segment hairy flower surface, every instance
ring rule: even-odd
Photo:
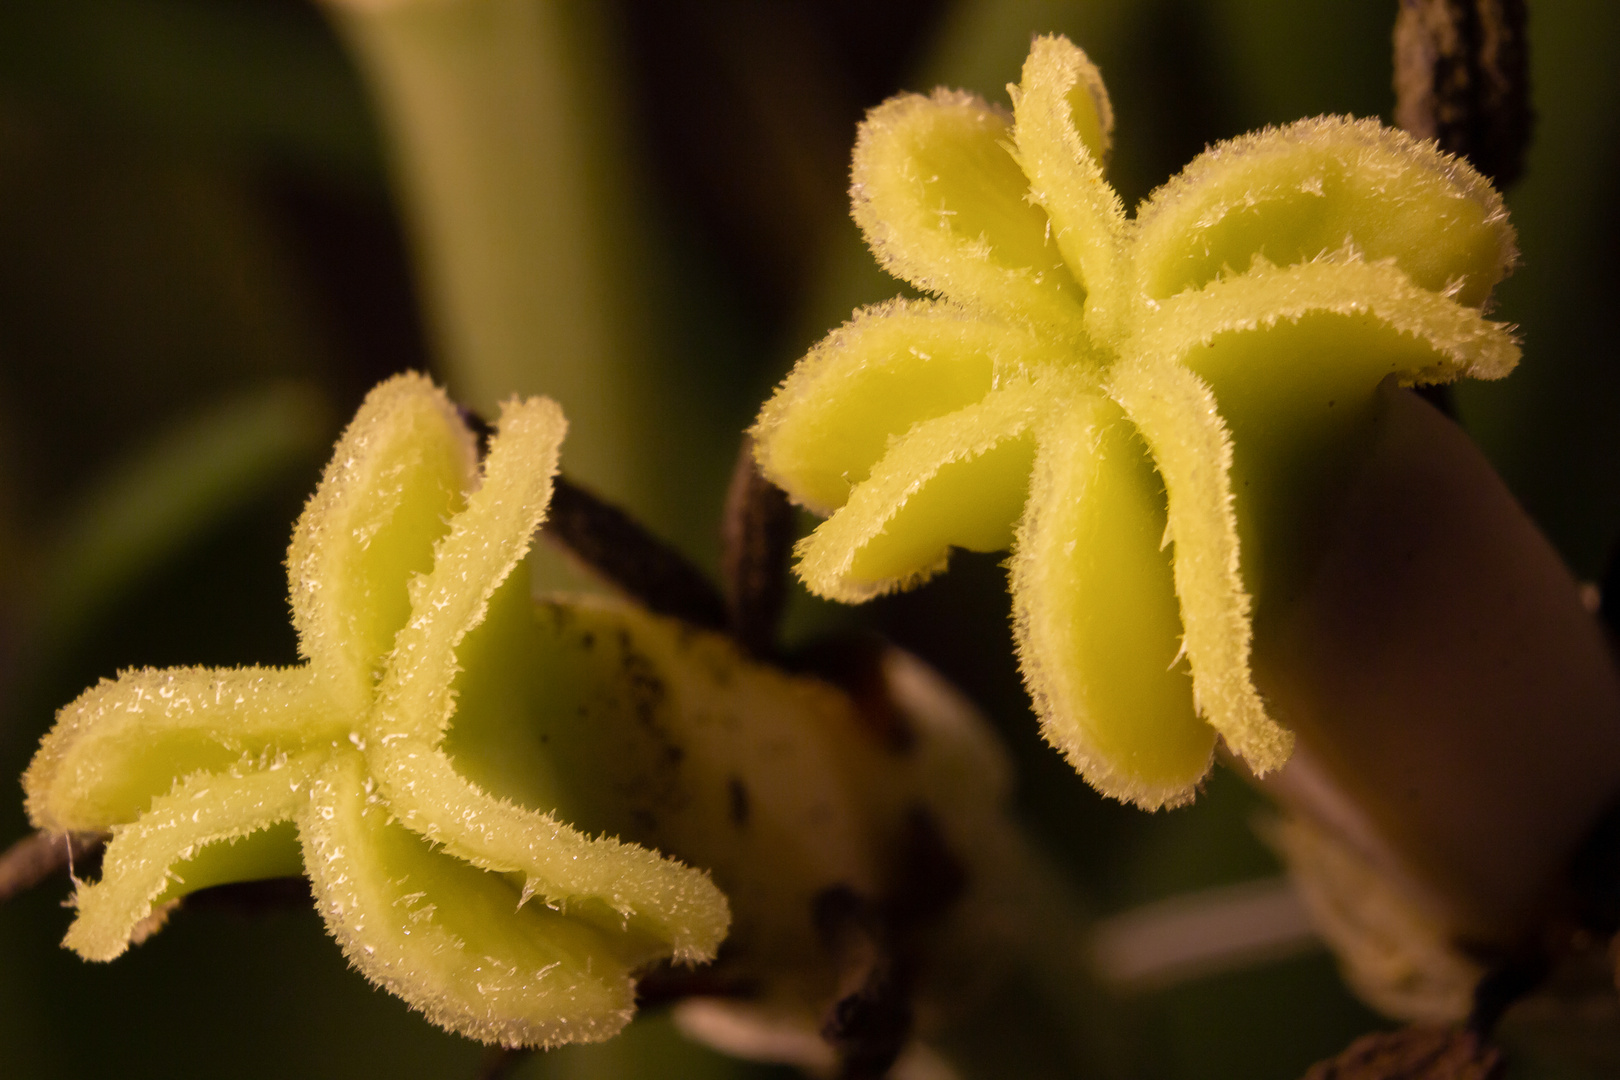
[[[764,409],[754,431],[761,468],[805,507],[831,517],[801,544],[799,574],[816,594],[852,603],[919,583],[944,568],[951,546],[989,552],[1010,547],[1014,621],[1022,668],[1046,736],[1100,791],[1150,808],[1188,801],[1210,766],[1216,735],[1260,774],[1282,765],[1292,736],[1269,716],[1250,675],[1252,597],[1288,592],[1301,570],[1290,561],[1319,519],[1320,501],[1373,412],[1374,390],[1388,376],[1407,384],[1506,375],[1519,358],[1511,333],[1480,310],[1517,255],[1500,196],[1466,163],[1375,122],[1325,117],[1251,134],[1210,148],[1128,217],[1100,167],[1111,141],[1112,111],[1096,67],[1063,37],[1037,39],[1007,113],[966,92],[898,96],[873,110],[861,127],[853,161],[853,214],[883,266],[937,300],[899,300],[862,310],[805,356]]]
[[[711,960],[730,923],[727,901],[706,875],[635,844],[589,836],[557,818],[543,791],[529,804],[494,794],[464,776],[447,744],[460,693],[473,705],[492,758],[502,751],[489,732],[488,675],[459,680],[465,649],[545,516],[566,421],[555,404],[541,397],[507,403],[480,471],[474,438],[444,395],[421,376],[405,375],[374,389],[346,433],[295,530],[288,559],[294,625],[305,664],[292,668],[136,670],[102,682],[63,710],[25,777],[30,816],[42,830],[112,830],[99,883],[80,885],[67,944],[89,960],[116,958],[181,895],[224,882],[306,872],[327,926],[355,967],[442,1026],[485,1041],[541,1045],[606,1038],[625,1025],[634,1010],[634,969],[661,958]],[[501,649],[485,635],[476,638],[481,654]],[[512,580],[526,602],[527,582]]]

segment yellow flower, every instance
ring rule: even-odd
[[[1208,768],[1217,734],[1258,773],[1277,768],[1289,757],[1292,736],[1269,716],[1250,676],[1251,597],[1282,594],[1298,583],[1296,558],[1373,413],[1374,388],[1389,375],[1404,383],[1506,375],[1519,356],[1509,331],[1480,312],[1517,253],[1499,195],[1469,165],[1375,122],[1326,117],[1251,134],[1209,149],[1128,217],[1101,173],[1113,117],[1097,68],[1065,38],[1036,40],[1008,114],[967,93],[900,96],[875,109],[861,127],[853,163],[853,214],[885,268],[938,299],[894,302],[861,311],[804,357],[763,411],[754,431],[763,471],[809,509],[832,516],[801,544],[799,574],[816,594],[852,602],[911,586],[943,569],[952,545],[985,552],[1010,547],[1014,620],[1023,672],[1047,738],[1102,792],[1152,808],[1188,801]]]
[[[542,1045],[609,1037],[634,1013],[634,969],[661,958],[711,960],[730,923],[727,901],[706,875],[637,845],[587,836],[554,815],[490,793],[462,774],[463,755],[484,774],[500,774],[501,741],[484,730],[530,714],[492,699],[487,660],[503,644],[477,633],[492,608],[528,611],[527,582],[513,572],[545,514],[566,423],[556,405],[542,397],[506,404],[481,472],[474,438],[444,395],[421,376],[406,375],[374,389],[349,428],[296,527],[288,558],[293,618],[304,663],[294,668],[138,670],[104,681],[64,708],[24,779],[31,818],[47,831],[112,829],[100,882],[80,886],[67,944],[89,960],[121,955],[172,899],[223,882],[307,872],[327,926],[355,967],[442,1026],[485,1041]],[[459,698],[489,746],[448,753]]]

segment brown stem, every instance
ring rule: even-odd
[[[735,955],[723,947],[720,957],[712,964],[695,968],[677,964],[667,960],[640,972],[637,977],[636,996],[638,1008],[660,1007],[693,997],[745,999],[760,996],[761,988],[756,978],[736,972]]]
[[[728,628],[727,604],[703,573],[678,551],[650,532],[626,512],[559,474],[554,479],[553,495],[541,533],[582,563],[589,571],[629,595],[647,609],[713,630]],[[486,454],[495,428],[474,410],[463,407],[457,411],[477,437],[481,455]]]
[[[778,626],[786,597],[787,567],[793,540],[793,510],[785,493],[761,474],[755,461],[753,439],[745,434],[727,494],[721,532],[721,575],[732,636],[757,658],[774,654]]]
[[[824,889],[814,900],[814,920],[827,946],[837,960],[838,979],[836,997],[825,1015],[820,1033],[839,1055],[841,1080],[876,1080],[886,1075],[910,1036],[913,1016],[906,981],[879,913],[868,901],[846,885]]]
[[[682,555],[640,525],[625,512],[559,475],[543,532],[594,571],[651,610],[704,628],[725,629],[728,623],[726,603],[705,576]]]
[[[1530,100],[1525,0],[1402,0],[1394,34],[1395,56],[1396,124],[1419,138],[1435,138],[1443,150],[1464,156],[1500,187],[1510,186],[1521,174],[1534,119]]]
[[[1521,173],[1534,119],[1530,100],[1525,0],[1402,0],[1394,32],[1395,119],[1397,126],[1420,138],[1434,138],[1442,149],[1464,157],[1502,189],[1512,184]],[[1418,387],[1417,392],[1452,420],[1458,417],[1449,384]]]

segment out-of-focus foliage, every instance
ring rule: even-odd
[[[279,561],[337,424],[384,375],[434,364],[375,126],[359,80],[323,13],[303,0],[19,0],[0,9],[0,719],[0,772],[19,775],[57,705],[120,666],[295,662]],[[1083,45],[1107,78],[1121,129],[1130,132],[1109,173],[1130,207],[1213,140],[1323,112],[1388,116],[1392,6],[1352,0],[917,0],[908,3],[621,1],[601,5],[601,78],[619,98],[625,190],[659,255],[645,291],[627,297],[717,427],[704,466],[653,455],[651,483],[680,493],[653,524],[709,561],[728,448],[793,359],[855,307],[893,295],[846,215],[847,158],[862,111],[900,90],[1013,82],[1033,32],[1062,32]],[[0,1076],[472,1076],[482,1050],[430,1027],[345,969],[310,908],[249,914],[202,906],[114,966],[88,966],[60,948],[63,888],[45,888],[0,908]],[[1492,316],[1521,325],[1526,358],[1513,378],[1459,394],[1463,419],[1581,575],[1596,576],[1620,525],[1620,366],[1611,361],[1620,221],[1612,195],[1620,144],[1620,10],[1573,0],[1546,0],[1531,11],[1538,135],[1524,180],[1507,197],[1525,257]],[[1195,807],[1153,817],[1103,802],[1037,740],[1011,656],[1003,573],[990,557],[973,557],[932,587],[849,615],[796,599],[793,633],[859,617],[935,660],[998,720],[1017,753],[1024,817],[1098,911],[1276,872],[1248,825],[1258,801],[1231,774],[1217,771]],[[1315,955],[1131,998],[1120,1033],[1138,1077],[1291,1077],[1378,1022],[1344,993],[1327,958]],[[772,1075],[690,1047],[655,1013],[603,1047],[566,1050],[522,1065],[521,1077]],[[75,537],[109,507],[138,504],[143,462],[166,461],[184,432],[198,433],[189,455],[239,461],[229,500],[153,492],[173,516],[90,558]],[[245,423],[210,443],[210,421],[234,402],[270,402],[291,379],[310,402],[307,437]],[[59,635],[43,630],[68,558],[112,568]],[[0,803],[1,840],[24,833],[20,794]],[[164,473],[203,492],[205,476]]]

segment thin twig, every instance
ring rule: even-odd
[[[640,525],[625,512],[559,475],[543,532],[596,573],[656,613],[677,617],[693,625],[722,630],[727,626],[726,604],[708,579],[682,555]]]
[[[728,490],[721,530],[721,576],[731,632],[740,644],[758,658],[774,655],[778,626],[787,593],[787,568],[793,540],[793,509],[785,493],[762,475],[756,463],[752,436],[744,436]]]
[[[33,888],[69,868],[70,864],[92,861],[104,843],[104,837],[92,833],[54,834],[41,831],[16,841],[0,857],[0,904]]]

